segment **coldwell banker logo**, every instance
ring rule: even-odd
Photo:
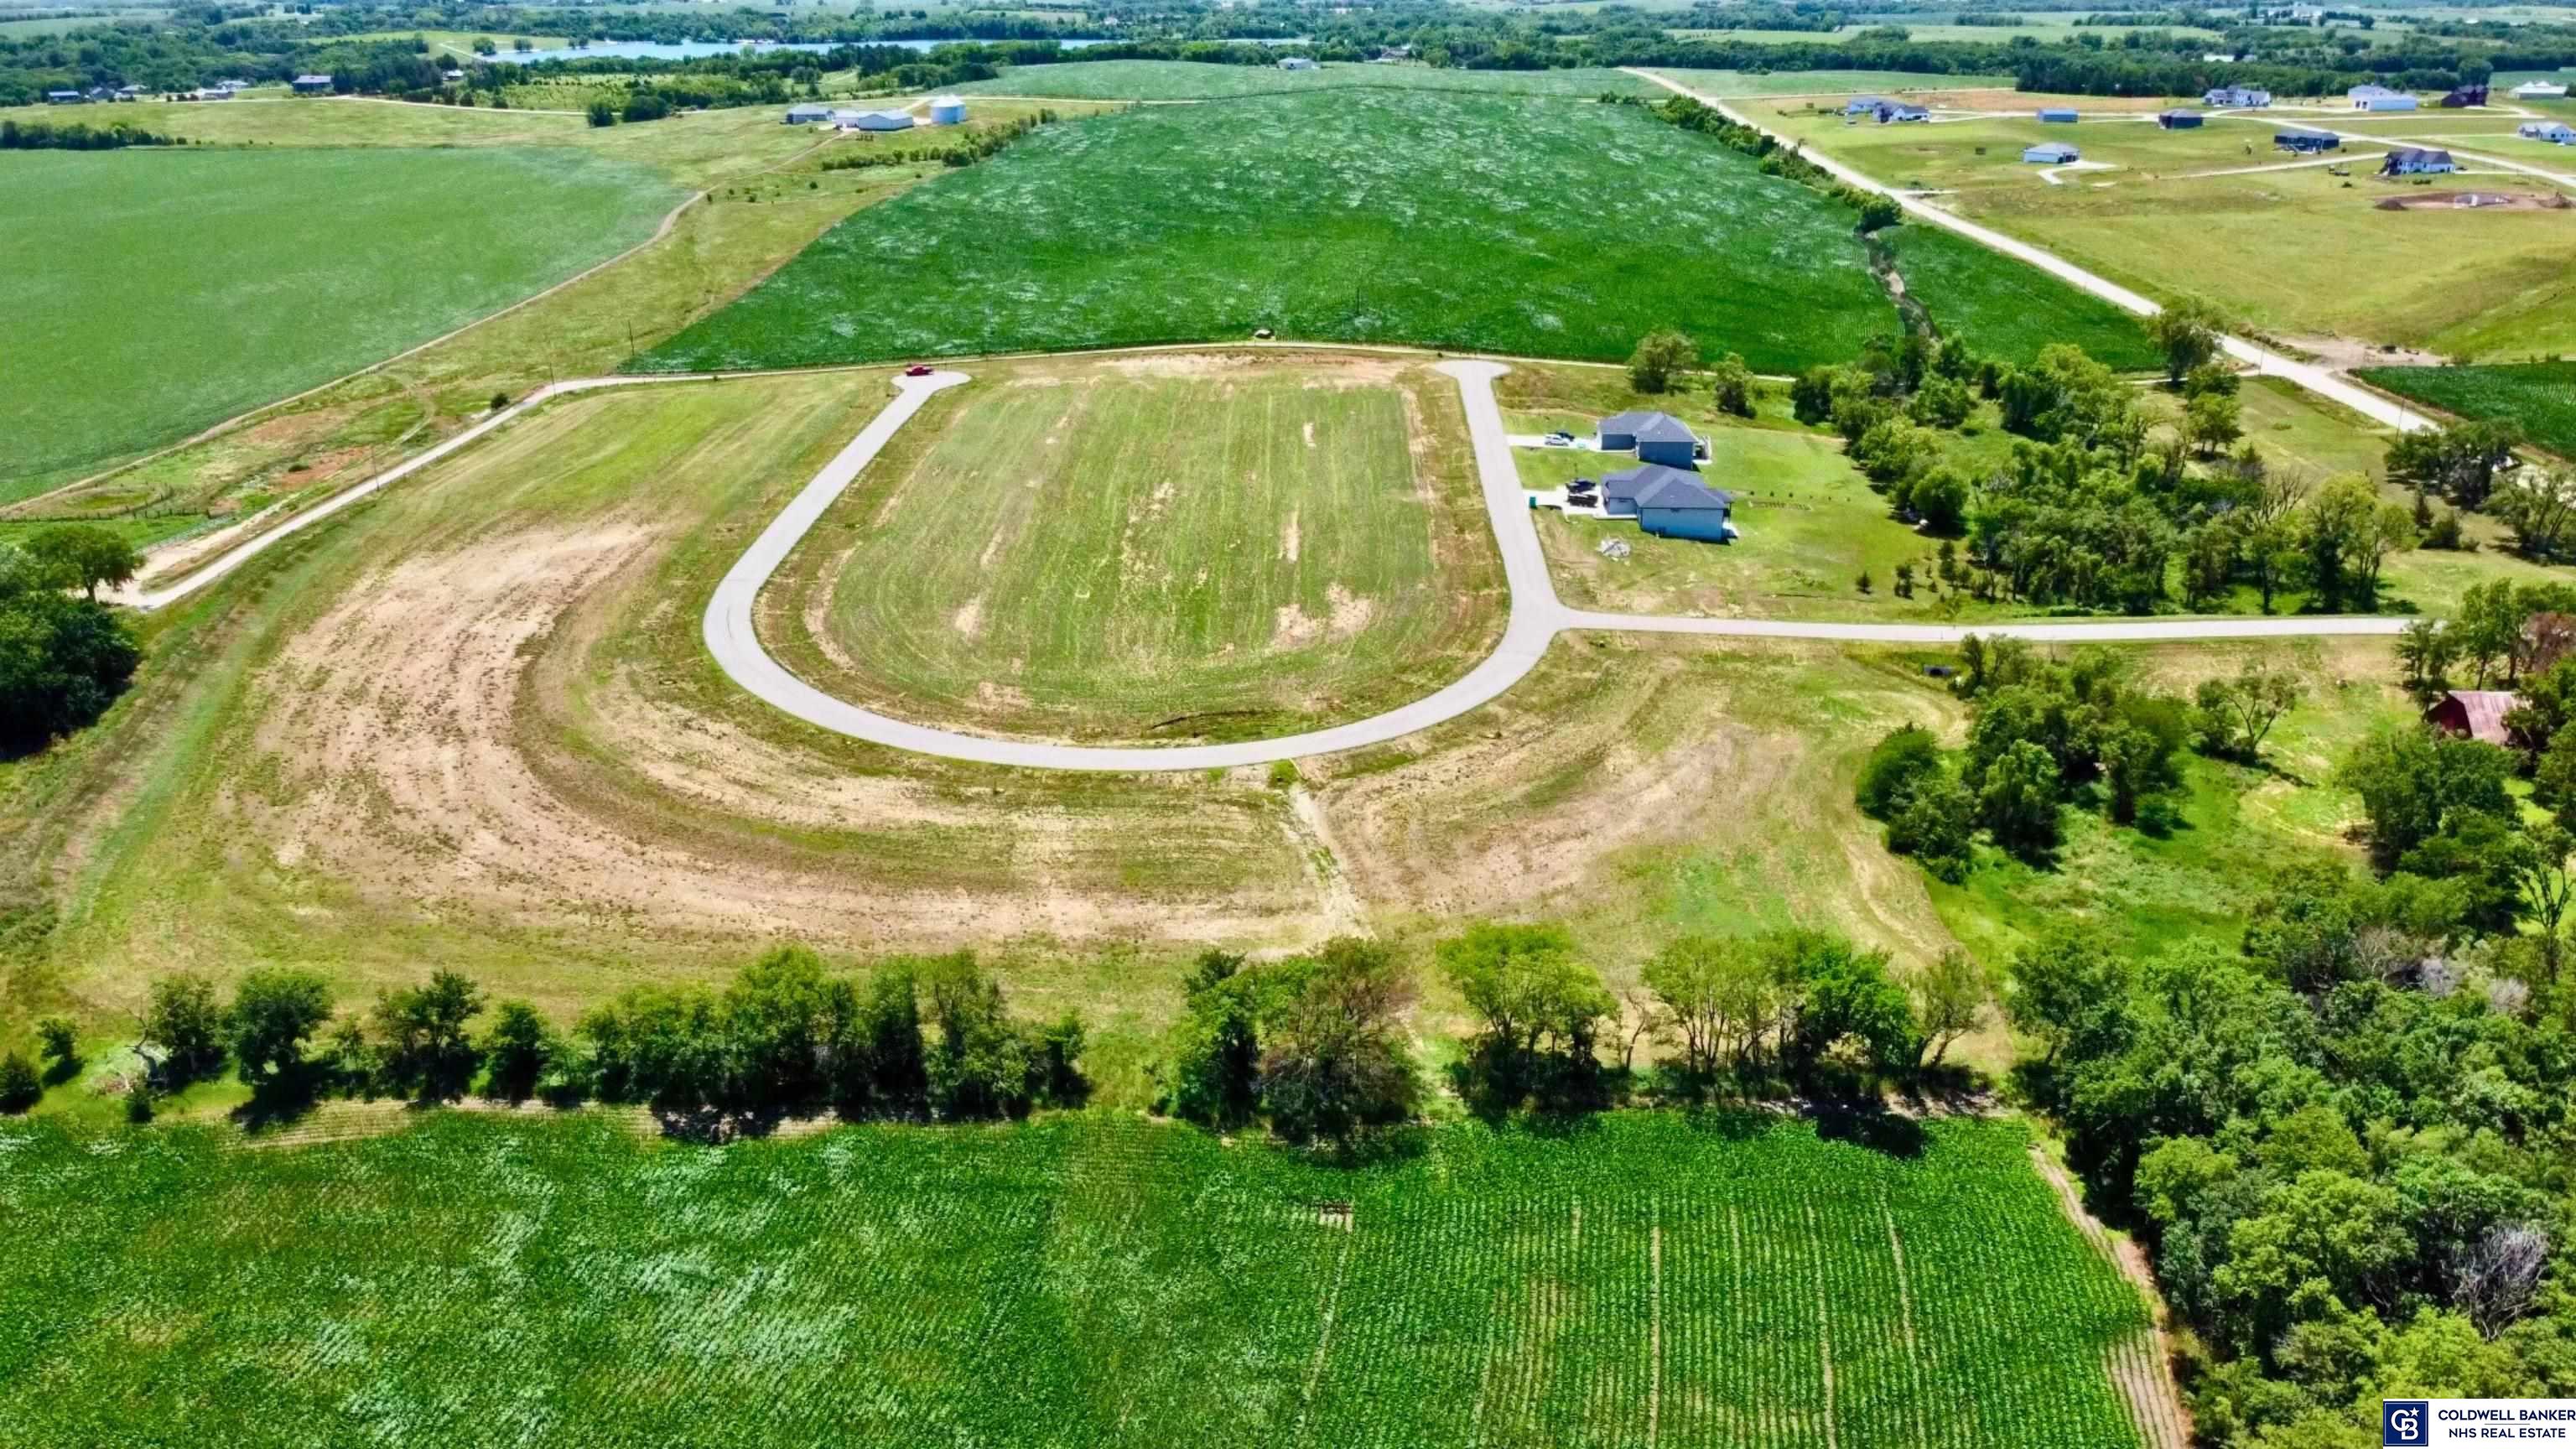
[[[2383,1400],[2383,1446],[2424,1446],[2430,1444],[2429,1402],[2421,1400]]]

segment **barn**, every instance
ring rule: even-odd
[[[2158,112],[2155,119],[2160,128],[2171,130],[2200,128],[2204,123],[2205,118],[2202,113],[2176,109]]]
[[[2428,724],[2449,734],[2499,746],[2510,746],[2516,736],[2506,723],[2507,715],[2523,703],[2518,695],[2509,691],[2479,690],[2447,690],[2426,709],[2423,717]]]
[[[2298,129],[2276,131],[2274,142],[2276,149],[2302,154],[2312,154],[2340,149],[2340,138],[2331,133]]]
[[[915,125],[914,118],[906,112],[894,110],[859,112],[835,112],[836,123],[843,129],[871,132],[890,132],[911,129]]]
[[[1705,446],[1689,426],[1677,418],[1661,412],[1630,411],[1606,417],[1597,425],[1596,439],[1599,450],[1611,452],[1634,450],[1640,462],[1680,469],[1693,469]]]
[[[2272,103],[2271,93],[2263,89],[2230,86],[2210,89],[2205,93],[2204,101],[2209,107],[2237,109],[2269,107]]]
[[[1278,61],[1278,68],[1284,71],[1309,71],[1317,68],[1317,63],[1311,58],[1299,56],[1284,57]]]
[[[831,120],[833,115],[831,108],[818,104],[800,104],[787,109],[784,116],[784,123],[790,125],[818,124]]]
[[[2074,108],[2064,107],[2049,107],[2040,109],[2037,113],[2037,119],[2044,123],[2074,123],[2078,121],[2078,113]]]
[[[2075,145],[2062,142],[2050,142],[2026,148],[2022,155],[2023,162],[2056,165],[2072,163],[2080,159],[2080,151]]]
[[[2366,84],[2348,89],[2347,98],[2354,109],[2377,112],[2394,112],[2418,110],[2419,102],[2413,95],[2372,84]]]
[[[333,76],[327,74],[301,74],[293,78],[291,85],[293,92],[300,95],[329,94],[334,88]]]

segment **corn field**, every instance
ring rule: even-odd
[[[0,1441],[16,1449],[117,1444],[338,1445],[1703,1445],[1764,1449],[2131,1448],[2142,1438],[2107,1365],[2135,1359],[2144,1305],[2029,1171],[2024,1128],[2009,1122],[1938,1122],[1910,1156],[1822,1138],[1804,1123],[1621,1114],[1554,1138],[1461,1125],[1428,1129],[1357,1167],[1109,1115],[988,1128],[863,1127],[718,1149],[644,1143],[619,1123],[447,1115],[392,1136],[253,1153],[189,1128],[92,1137],[25,1123],[0,1127]]]

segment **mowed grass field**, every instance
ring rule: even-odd
[[[1116,100],[1199,100],[1360,88],[1590,98],[1604,94],[1649,95],[1657,89],[1648,82],[1610,67],[1519,71],[1459,69],[1361,63],[1319,63],[1313,70],[1283,71],[1274,64],[1257,66],[1152,60],[1107,60],[1010,67],[991,79],[969,82],[955,88],[958,92],[1054,98]]]
[[[1002,1128],[853,1127],[798,1141],[652,1148],[601,1118],[487,1120],[451,1113],[393,1136],[260,1151],[185,1129],[92,1139],[26,1123],[0,1128],[0,1199],[20,1232],[0,1278],[0,1435],[17,1449],[137,1442],[218,1442],[236,1449],[372,1440],[476,1446],[566,1441],[699,1449],[791,1443],[1163,1446],[1171,1444],[1840,1446],[1895,1449],[1938,1440],[1992,1449],[2129,1449],[2142,1440],[2115,1376],[2137,1378],[2153,1347],[2141,1298],[2063,1216],[2015,1121],[1941,1120],[1883,1151],[1771,1119],[1614,1116],[1558,1139],[1460,1126],[1421,1130],[1373,1165],[1354,1168],[1132,1118],[1072,1117]]]
[[[2275,126],[2302,120],[2290,113],[2170,133],[2135,121],[2094,119],[2063,127],[2022,116],[1915,126],[1844,125],[1838,116],[1800,114],[1782,122],[1807,144],[1892,184],[1943,189],[1959,213],[2035,242],[2122,284],[2164,299],[2198,295],[2247,327],[2283,335],[2325,335],[2489,356],[2525,356],[2576,344],[2576,294],[2563,263],[2576,238],[2576,211],[2382,211],[2374,203],[2420,191],[2372,177],[2379,146],[2351,141],[2335,159],[2355,173],[2347,180],[2321,166],[2244,172],[2290,159],[2270,148]],[[2117,169],[2070,172],[2054,187],[2019,159],[2022,148],[2040,139],[2068,141]],[[2537,179],[2491,174],[2457,179],[2456,189],[2548,190]],[[2444,120],[2422,117],[2390,128],[2391,139],[2440,131]]]
[[[1261,326],[1303,340],[1408,342],[1527,355],[1624,359],[1644,332],[1668,325],[1771,371],[1844,357],[1852,340],[1894,327],[1894,312],[1868,272],[1847,208],[1808,189],[1758,174],[1751,160],[1625,107],[1521,97],[1360,90],[1135,109],[1034,134],[994,159],[851,218],[742,300],[636,359],[640,370],[682,371],[1245,337]]]
[[[2530,442],[2565,457],[2576,457],[2576,363],[2555,361],[2516,365],[2427,368],[2382,368],[2365,370],[2359,375],[2372,385],[2470,420],[2503,420],[2516,426]]]
[[[770,630],[793,652],[801,623],[821,613],[821,636],[796,666],[827,691],[912,719],[1052,737],[1177,741],[1281,734],[1364,716],[1431,692],[1468,670],[1498,637],[1505,606],[1497,557],[1470,464],[1455,382],[1417,363],[1172,356],[1005,375],[967,394],[861,480],[800,549],[771,589]]]
[[[1724,97],[1760,97],[1865,92],[1878,93],[1980,88],[2012,88],[2015,78],[2009,75],[1949,74],[1863,70],[1749,71],[1680,67],[1654,67],[1656,71],[1704,93]]]
[[[165,444],[245,408],[325,381],[488,313],[642,240],[681,194],[651,171],[569,150],[453,150],[38,153],[0,155],[0,190],[10,195],[13,220],[0,236],[0,352],[18,360],[0,376],[0,503],[38,492],[92,462]]]
[[[2121,370],[2152,370],[2163,362],[2136,317],[2049,274],[1936,226],[1915,222],[1881,232],[1909,295],[1921,300],[1945,338],[1962,342],[1984,356],[2026,363],[2051,344],[2073,343],[2095,359]]]

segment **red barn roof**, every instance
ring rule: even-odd
[[[2448,691],[2435,701],[2425,712],[2426,721],[2448,732],[2498,746],[2508,745],[2511,739],[2504,717],[2521,703],[2519,696],[2511,691],[2478,690]]]

